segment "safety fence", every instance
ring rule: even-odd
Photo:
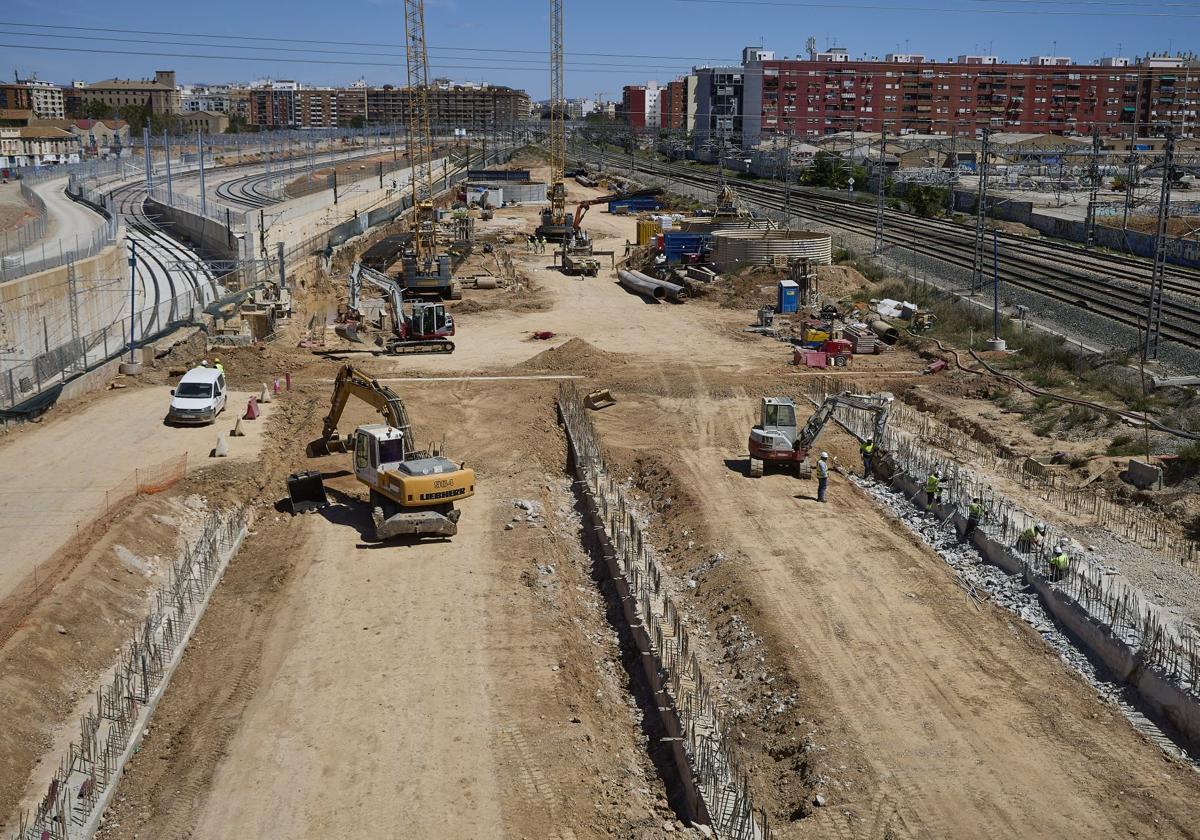
[[[131,323],[136,346],[140,346],[181,326],[195,323],[204,297],[194,290],[189,290],[115,320],[107,326],[71,339],[36,355],[31,360],[13,363],[0,371],[0,427],[5,421],[3,412],[10,411],[42,394],[62,385],[74,376],[128,353]]]
[[[0,603],[0,648],[5,644],[26,619],[43,596],[50,592],[58,582],[65,580],[127,505],[138,496],[162,492],[183,479],[187,471],[187,457],[186,453],[159,463],[136,469],[104,491],[104,500],[95,507],[91,513],[75,523],[72,534],[65,544],[48,560],[35,566],[30,577]]]
[[[749,791],[748,776],[739,768],[712,687],[702,672],[681,613],[663,586],[663,573],[620,486],[606,469],[595,430],[574,383],[564,383],[559,390],[558,408],[567,435],[575,473],[603,529],[604,549],[619,575],[618,589],[636,614],[635,638],[655,659],[654,683],[662,686],[663,696],[655,697],[661,712],[673,712],[672,720],[663,720],[671,737],[682,746],[690,776],[700,804],[698,819],[709,821],[719,837],[734,840],[769,840],[771,833],[766,812],[756,808]]]
[[[1043,535],[1033,537],[1038,518],[998,492],[983,476],[920,442],[915,435],[890,421],[879,447],[893,475],[904,474],[919,488],[933,471],[941,474],[941,502],[946,518],[957,514],[964,518],[973,499],[980,499],[983,509],[978,530],[1021,560],[1025,574],[1053,587],[1055,592],[1078,605],[1089,617],[1135,652],[1141,664],[1153,668],[1184,690],[1193,690],[1200,678],[1200,635],[1188,625],[1167,620],[1159,610],[1144,601],[1141,591],[1109,572],[1103,564],[1073,550],[1064,573],[1052,570],[1050,561],[1063,537],[1070,543],[1070,534],[1049,523]],[[842,406],[833,414],[838,423],[861,441],[873,436],[873,418]],[[807,397],[818,403],[839,390],[839,382],[832,380],[811,384]]]
[[[41,235],[32,238],[24,248],[15,248],[0,255],[0,282],[59,267],[71,262],[95,256],[115,243],[119,235],[119,220],[114,212],[98,227],[86,234],[51,240],[44,239],[46,223],[43,223]],[[106,207],[107,199],[101,198],[98,207]]]
[[[40,196],[25,183],[21,181],[19,188],[22,198],[34,209],[34,215],[14,229],[3,231],[3,239],[0,243],[0,259],[25,250],[46,236],[48,224],[48,213],[44,202]]]
[[[1119,503],[1090,490],[1072,485],[1066,476],[1053,473],[1041,474],[1028,470],[1025,461],[1007,457],[992,447],[926,413],[904,404],[894,404],[889,417],[889,424],[903,427],[909,434],[943,451],[969,457],[984,470],[996,476],[1013,481],[1074,517],[1092,516],[1098,526],[1200,572],[1200,544],[1176,533],[1163,516],[1140,506]]]
[[[211,514],[198,537],[168,569],[166,580],[156,594],[150,612],[122,651],[111,679],[95,691],[93,707],[81,717],[79,734],[63,755],[45,794],[32,813],[21,814],[13,840],[66,840],[90,837],[96,830],[126,763],[139,746],[143,732],[230,558],[237,552],[250,524],[250,507],[246,505]]]

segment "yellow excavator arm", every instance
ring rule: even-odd
[[[347,451],[346,441],[337,435],[337,426],[347,403],[352,396],[362,400],[375,408],[389,425],[403,433],[405,452],[413,452],[415,448],[410,422],[403,402],[397,394],[386,386],[356,370],[352,365],[347,364],[340,368],[334,386],[329,414],[324,418],[322,436],[308,445],[308,456],[313,457]]]

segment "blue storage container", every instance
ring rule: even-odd
[[[778,282],[778,297],[776,311],[781,314],[794,313],[798,313],[799,299],[799,285],[794,281],[785,279]]]
[[[669,264],[677,264],[683,260],[684,255],[693,255],[705,250],[711,241],[711,235],[691,232],[664,232],[663,237],[663,251]]]
[[[654,196],[639,196],[629,198],[612,200],[608,204],[608,213],[617,213],[623,211],[634,212],[661,209],[662,205],[660,197]]]

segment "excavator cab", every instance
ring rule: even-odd
[[[760,422],[752,428],[749,441],[750,461],[750,476],[761,477],[767,463],[803,463],[808,451],[799,452],[796,447],[798,432],[794,400],[784,397],[763,397],[760,408]]]
[[[407,319],[409,328],[409,337],[416,339],[430,339],[455,335],[455,327],[453,317],[442,303],[413,302],[411,316]]]

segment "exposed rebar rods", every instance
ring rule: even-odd
[[[615,552],[616,566],[627,588],[658,670],[658,678],[677,719],[682,745],[703,813],[698,818],[707,817],[719,837],[735,840],[769,840],[771,834],[766,813],[754,806],[746,775],[741,771],[726,740],[727,731],[694,651],[690,649],[688,631],[675,604],[662,587],[662,572],[621,489],[606,470],[594,428],[575,385],[566,382],[559,391],[558,405],[581,489],[593,502],[600,521],[607,524],[605,537]]]

